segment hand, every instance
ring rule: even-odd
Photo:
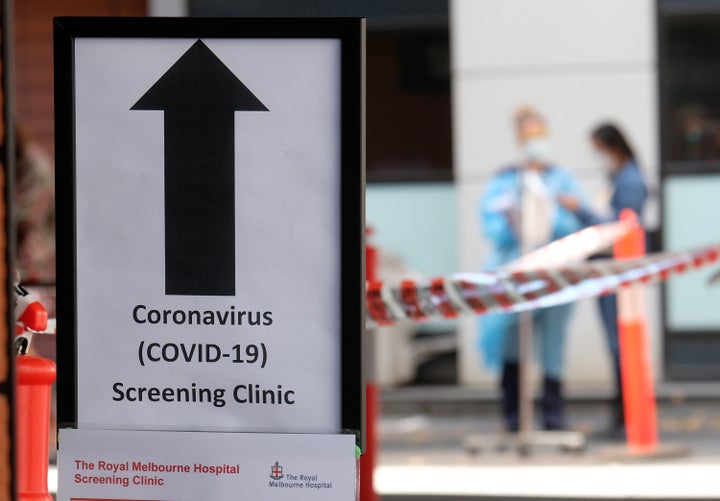
[[[578,199],[572,196],[568,195],[560,195],[558,198],[558,203],[562,206],[568,210],[572,212],[577,212],[580,208],[580,203]]]

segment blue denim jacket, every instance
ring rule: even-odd
[[[589,226],[618,219],[621,211],[626,208],[630,208],[634,210],[640,219],[642,218],[643,207],[648,196],[648,190],[640,170],[636,163],[630,159],[612,178],[613,188],[613,194],[610,202],[612,213],[608,216],[598,215],[590,210],[582,208],[576,213],[583,224]]]

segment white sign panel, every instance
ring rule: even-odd
[[[235,501],[239,499],[304,501],[311,500],[350,501],[355,499],[356,466],[354,437],[348,435],[273,435],[261,434],[154,432],[87,430],[60,430],[59,441],[61,447],[58,457],[59,501],[98,501],[112,499],[128,501],[152,500],[191,501],[210,499],[217,501]]]
[[[75,412],[61,411],[61,422],[75,421],[80,428],[215,430],[305,433],[336,433],[345,428],[360,430],[360,365],[348,367],[348,352],[359,361],[359,351],[346,343],[349,335],[361,343],[361,194],[351,210],[346,205],[348,139],[346,48],[342,36],[293,36],[233,38],[205,28],[199,36],[141,36],[158,26],[158,33],[192,31],[185,20],[135,20],[140,28],[132,30],[121,21],[93,21],[60,20],[67,30],[89,35],[71,37],[71,70],[56,77],[61,95],[68,80],[74,129],[71,154],[59,153],[59,193],[73,191],[73,215],[62,202],[59,235],[72,235],[73,259],[59,258],[59,266],[74,272],[73,290],[59,277],[59,295],[74,296],[74,305],[59,305],[59,332],[74,324],[73,350],[60,348],[61,360],[74,360]],[[61,393],[70,386],[67,366],[60,366]],[[357,399],[356,413],[345,408],[343,393]],[[344,239],[349,226],[357,233],[356,246]],[[357,301],[349,308],[348,283]],[[348,414],[358,414],[353,424],[346,423]],[[360,145],[359,112],[355,143]],[[360,194],[363,184],[355,182],[353,192]],[[112,36],[124,30],[134,36]],[[357,180],[362,179],[358,155]]]

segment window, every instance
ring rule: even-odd
[[[716,58],[720,50],[720,15],[693,15],[670,15],[662,19],[660,34],[661,82],[662,145],[665,166],[669,171],[677,173],[692,171],[720,171],[720,59]]]
[[[452,153],[448,0],[343,0],[315,0],[311,3],[294,0],[257,0],[242,2],[229,2],[222,0],[189,0],[190,16],[347,16],[367,18],[367,82],[366,93],[367,181],[374,182],[444,181],[452,179]]]

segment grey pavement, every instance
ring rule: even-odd
[[[625,451],[624,442],[599,436],[609,422],[609,411],[605,403],[596,399],[572,400],[567,410],[571,428],[585,433],[588,438],[587,448],[581,452],[569,452],[556,447],[535,448],[525,457],[513,450],[498,450],[495,446],[502,435],[497,403],[491,399],[404,399],[386,395],[380,427],[380,459],[375,482],[384,499],[402,500],[407,499],[594,499],[720,499],[720,487],[715,487],[716,472],[720,472],[720,400],[713,398],[662,398],[658,404],[658,425],[661,445],[683,446],[685,454],[672,457],[641,457],[615,453]],[[470,453],[463,447],[467,437],[473,435],[484,437],[485,447],[477,454]],[[434,474],[439,482],[427,484],[433,492],[425,494],[419,485]],[[465,477],[459,474],[484,478],[482,482],[459,487]],[[562,485],[567,477],[574,477],[580,484],[568,487]],[[713,472],[713,481],[705,484],[706,471]],[[515,471],[525,482],[514,486]],[[654,478],[666,478],[668,485],[650,480]],[[444,494],[441,482],[446,482],[449,491]],[[416,397],[423,392],[414,389]]]

